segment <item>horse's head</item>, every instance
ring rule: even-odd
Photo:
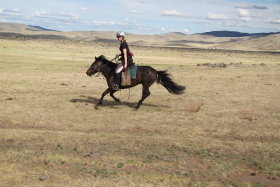
[[[103,61],[104,60],[96,57],[95,56],[95,60],[88,70],[87,69],[86,73],[88,76],[92,76],[93,75],[99,71]]]

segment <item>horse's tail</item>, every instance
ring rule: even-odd
[[[183,94],[185,89],[185,87],[180,85],[179,85],[173,81],[170,77],[170,74],[165,71],[157,71],[157,83],[161,84],[162,85],[167,89],[169,93],[174,94]]]

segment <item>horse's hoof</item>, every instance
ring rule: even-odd
[[[136,111],[140,108],[138,106],[134,106],[133,109],[133,111]]]
[[[100,101],[99,100],[98,105],[102,105],[102,101]]]

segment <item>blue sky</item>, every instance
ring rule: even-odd
[[[227,30],[251,33],[264,32],[280,32],[280,0],[245,0],[241,1],[237,0],[0,0],[0,22],[8,22],[39,26],[60,31],[90,31],[94,30],[99,31],[122,31],[139,34],[161,34],[171,32],[182,32],[186,34],[192,34],[210,31]]]

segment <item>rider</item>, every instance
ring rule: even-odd
[[[125,39],[125,33],[123,32],[118,32],[116,36],[118,40],[120,42],[120,46],[119,50],[121,51],[121,54],[117,55],[120,56],[121,63],[119,63],[115,71],[115,83],[113,86],[113,90],[117,90],[119,89],[120,79],[120,74],[124,68],[125,70],[132,65],[133,61],[132,56],[127,43]]]

